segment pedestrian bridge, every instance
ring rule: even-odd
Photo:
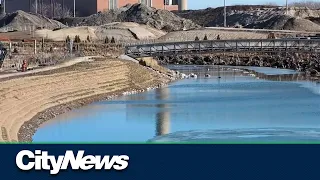
[[[210,53],[231,53],[250,52],[273,53],[287,52],[308,53],[320,53],[320,39],[245,39],[240,39],[236,40],[218,40],[196,41],[172,42],[157,43],[149,44],[137,44],[126,46],[125,50],[125,54],[133,58],[146,57],[166,56],[171,55],[176,55]]]

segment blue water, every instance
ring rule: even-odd
[[[240,133],[247,134],[250,130],[250,138],[263,137],[267,138],[257,140],[267,141],[271,139],[261,133],[260,129],[269,128],[265,130],[267,134],[271,129],[280,129],[277,136],[272,136],[273,140],[285,141],[288,135],[282,132],[295,131],[293,138],[297,139],[297,129],[315,129],[320,128],[320,85],[314,82],[304,81],[302,76],[295,72],[285,70],[266,68],[251,68],[258,72],[250,74],[244,71],[231,67],[218,70],[212,67],[174,66],[169,67],[186,73],[195,72],[201,77],[197,79],[185,79],[171,84],[167,87],[139,94],[126,96],[109,101],[95,103],[59,116],[53,120],[47,122],[40,127],[33,137],[34,142],[145,142],[155,138],[160,142],[162,137],[167,141],[177,141],[177,137],[181,137],[185,141],[189,141],[185,136],[185,132],[198,132],[197,136],[193,133],[189,133],[190,142],[194,139],[202,141],[194,137],[201,137],[206,134],[205,141],[215,141],[220,139],[216,133],[226,129],[224,137],[230,140],[242,141],[240,137],[248,141],[248,136],[241,136]],[[310,136],[309,140],[320,140],[320,137]],[[212,74],[210,78],[203,78],[206,73]],[[301,140],[308,141],[308,136],[304,136]],[[235,140],[234,133],[240,134]]]

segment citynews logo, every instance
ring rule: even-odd
[[[54,175],[58,174],[62,170],[66,170],[70,163],[72,170],[89,170],[93,168],[97,170],[101,170],[103,169],[108,170],[112,169],[119,170],[125,170],[128,166],[129,156],[125,155],[107,156],[102,157],[98,155],[94,156],[92,155],[88,155],[84,156],[85,151],[83,150],[78,151],[77,155],[75,156],[73,151],[67,150],[64,156],[61,155],[56,158],[54,155],[48,155],[48,151],[35,150],[35,154],[31,151],[27,150],[22,150],[17,154],[16,159],[16,164],[21,170],[26,171],[34,169],[37,170],[46,170],[50,171],[50,174]],[[24,162],[23,159],[27,157],[29,162]]]

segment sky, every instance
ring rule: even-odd
[[[209,7],[214,7],[223,6],[224,2],[224,0],[188,0],[188,9],[203,9]],[[280,5],[284,5],[286,1],[287,0],[226,0],[226,4],[228,5],[247,4],[264,4],[272,2],[272,3],[276,3]],[[302,0],[288,0],[289,4],[291,2],[300,1]]]

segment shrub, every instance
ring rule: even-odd
[[[105,44],[111,43],[110,42],[108,37],[107,35],[104,41]]]
[[[79,35],[76,35],[74,41],[76,43],[80,43],[81,41],[81,40]]]
[[[208,40],[208,39],[207,35],[205,35],[203,40]]]
[[[13,52],[14,53],[18,53],[18,51],[17,47],[14,47]]]
[[[71,39],[70,40],[69,34],[66,38],[66,43],[69,43]]]
[[[115,38],[113,36],[111,39],[111,43],[116,43],[115,40]]]

